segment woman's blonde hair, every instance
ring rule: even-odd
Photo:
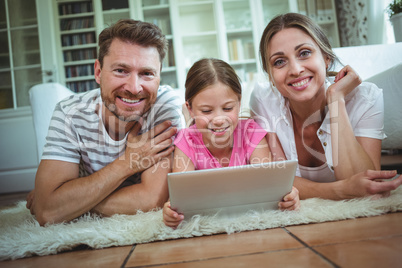
[[[310,36],[316,43],[319,47],[324,57],[330,60],[327,70],[327,74],[333,67],[336,61],[339,61],[332,49],[329,41],[327,37],[323,31],[318,24],[308,17],[304,15],[296,13],[288,13],[277,16],[269,22],[264,31],[261,38],[259,50],[263,68],[265,72],[269,75],[270,80],[273,81],[269,64],[269,56],[268,54],[269,44],[274,35],[284,29],[291,28],[296,28],[301,30]]]

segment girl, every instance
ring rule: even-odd
[[[241,85],[238,77],[232,67],[225,62],[217,59],[201,59],[192,66],[188,72],[185,85],[186,89],[185,95],[186,105],[194,124],[188,128],[180,131],[174,142],[176,146],[174,153],[173,172],[178,172],[251,164],[271,161],[271,154],[265,138],[266,132],[253,119],[239,120],[238,116],[240,111],[241,93]],[[172,227],[177,227],[183,219],[183,215],[179,214],[170,208],[170,202],[166,202],[163,209],[163,218],[166,225]],[[283,201],[279,203],[279,208],[291,210],[298,209],[300,205],[297,188],[293,188],[291,193],[285,196]]]
[[[260,51],[263,67],[269,77],[271,84],[267,83],[257,85],[252,94],[250,101],[252,114],[256,116],[256,121],[268,131],[270,149],[275,160],[287,159],[298,159],[299,163],[295,185],[299,189],[301,198],[318,197],[333,199],[351,198],[376,193],[386,194],[397,185],[393,182],[388,185],[375,181],[376,178],[392,178],[396,172],[383,173],[363,172],[369,169],[375,170],[380,168],[381,141],[385,136],[383,129],[383,99],[382,90],[370,83],[362,83],[359,77],[350,66],[344,67],[336,76],[332,83],[328,81],[326,75],[337,58],[332,49],[326,36],[316,23],[306,16],[294,13],[276,16],[267,26],[260,41]],[[315,182],[332,182],[330,183],[313,183]]]

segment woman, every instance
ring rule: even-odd
[[[270,83],[258,84],[251,97],[250,104],[252,112],[257,122],[269,132],[269,142],[274,159],[298,159],[299,163],[295,185],[299,190],[301,198],[316,197],[335,199],[350,198],[375,193],[388,194],[388,190],[382,189],[387,185],[373,180],[394,177],[395,172],[368,172],[364,171],[380,169],[381,141],[385,136],[383,129],[383,99],[382,90],[370,83],[362,83],[359,77],[350,66],[346,66],[337,74],[331,83],[326,75],[337,59],[326,36],[317,24],[305,15],[289,13],[275,17],[265,28],[260,44],[260,51],[263,67],[270,79]],[[395,188],[401,183],[400,179],[391,185]],[[313,182],[333,182],[325,184]]]

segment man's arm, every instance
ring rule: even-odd
[[[92,211],[96,213],[108,216],[115,214],[135,214],[139,210],[146,212],[155,208],[162,208],[164,203],[168,200],[168,195],[167,175],[171,170],[171,157],[166,157],[154,165],[143,172],[141,176],[141,183],[124,187],[116,191],[99,203]]]
[[[75,218],[89,211],[101,202],[118,188],[123,181],[133,174],[137,173],[149,168],[155,163],[171,154],[173,149],[171,137],[176,133],[176,127],[165,130],[171,126],[171,122],[164,122],[150,131],[139,136],[134,136],[138,129],[133,129],[133,133],[129,134],[125,152],[122,156],[98,171],[86,177],[78,178],[79,172],[79,164],[53,160],[43,160],[38,168],[35,184],[35,193],[32,202],[28,202],[32,206],[28,206],[41,225],[47,223],[67,221]],[[133,155],[135,159],[146,160],[140,163],[149,163],[149,165],[132,165]],[[141,146],[136,146],[141,139]],[[112,210],[107,214],[114,214]],[[134,202],[131,200],[127,206]],[[157,173],[163,177],[165,175]],[[139,204],[137,207],[141,208]]]

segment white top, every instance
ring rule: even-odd
[[[95,89],[87,92],[73,95],[63,100],[57,104],[50,124],[42,159],[47,159],[58,160],[80,164],[80,177],[89,175],[99,170],[107,165],[124,153],[126,145],[127,134],[123,140],[116,141],[111,138],[106,130],[101,117],[101,111],[103,103],[101,98],[100,89]],[[156,102],[148,112],[143,116],[144,123],[138,135],[148,131],[158,124],[166,120],[171,120],[173,126],[180,128],[185,125],[181,110],[181,102],[179,96],[169,87],[165,86],[161,86],[158,90]],[[134,180],[138,182],[139,176]]]
[[[294,135],[293,124],[291,113],[288,100],[281,95],[276,89],[272,89],[268,81],[263,83],[257,83],[252,93],[250,100],[250,106],[251,110],[255,115],[255,121],[269,132],[275,132],[280,141],[287,159],[298,159]],[[345,97],[346,108],[352,128],[354,132],[355,136],[366,137],[384,140],[386,136],[383,130],[384,112],[383,95],[382,90],[372,83],[364,82]],[[303,172],[307,179],[322,181],[331,181],[335,180],[333,165],[332,148],[329,111],[326,115],[320,127],[316,133],[323,147],[328,167],[333,176],[331,180],[325,179],[317,179],[322,175],[328,177],[328,170],[319,167],[309,170],[309,172]],[[301,176],[299,167],[296,172],[296,176]],[[326,81],[326,89],[331,83]],[[315,172],[317,176],[310,175]]]

